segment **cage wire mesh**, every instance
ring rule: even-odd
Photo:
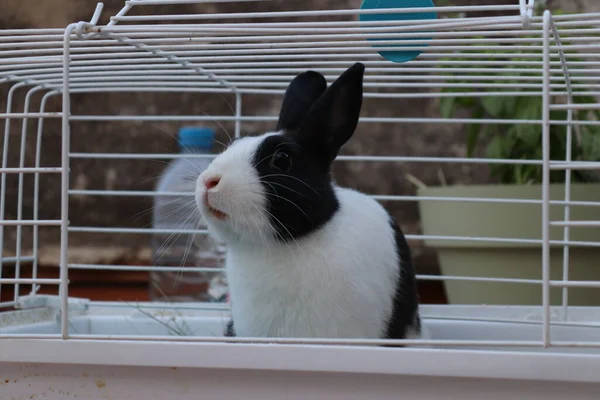
[[[592,298],[600,286],[600,280],[569,277],[573,248],[583,248],[587,258],[596,256],[600,238],[578,233],[598,230],[600,221],[588,218],[600,205],[600,199],[571,199],[573,177],[582,170],[591,173],[600,167],[600,159],[573,157],[574,146],[584,140],[592,140],[591,148],[598,149],[598,139],[589,133],[599,126],[600,14],[536,14],[534,1],[498,5],[442,6],[419,11],[436,11],[437,20],[376,20],[358,16],[408,13],[408,9],[359,10],[359,3],[352,9],[303,10],[299,2],[285,5],[291,10],[262,13],[259,0],[200,1],[132,0],[105,25],[99,24],[102,8],[100,3],[90,22],[78,22],[65,29],[25,29],[0,31],[0,77],[5,89],[0,201],[0,291],[12,294],[3,302],[2,337],[149,340],[214,342],[218,341],[379,345],[395,341],[222,338],[228,312],[226,304],[96,302],[69,297],[69,274],[76,270],[167,270],[171,267],[77,263],[69,261],[69,239],[76,235],[84,240],[146,240],[150,235],[183,233],[177,230],[165,232],[141,226],[103,225],[102,218],[77,224],[72,209],[78,198],[94,198],[99,204],[123,197],[141,199],[139,212],[147,211],[148,199],[162,195],[119,176],[130,188],[79,188],[72,172],[85,160],[103,171],[119,161],[145,168],[146,163],[183,157],[165,152],[119,151],[118,136],[111,152],[92,152],[86,142],[85,124],[107,124],[114,133],[134,123],[144,127],[177,123],[216,123],[232,136],[271,129],[277,118],[269,105],[278,104],[289,81],[297,74],[311,68],[324,74],[330,84],[350,64],[361,60],[366,66],[364,89],[365,103],[356,136],[366,137],[375,125],[382,127],[376,138],[390,144],[385,155],[367,151],[339,156],[336,163],[357,163],[356,172],[372,165],[396,183],[404,164],[465,164],[476,168],[524,165],[541,179],[532,198],[448,196],[443,194],[395,195],[393,183],[388,193],[371,193],[375,198],[397,208],[417,201],[439,210],[453,210],[452,205],[502,204],[511,207],[533,204],[538,215],[532,237],[513,237],[490,234],[486,236],[461,235],[458,226],[448,225],[440,232],[407,235],[408,240],[434,243],[467,242],[494,247],[501,244],[532,247],[539,266],[536,278],[478,276],[475,269],[461,275],[419,275],[417,279],[478,284],[503,283],[501,291],[524,286],[537,293],[538,305],[508,306],[451,305],[423,306],[424,321],[432,340],[397,341],[403,344],[482,348],[587,348],[600,346],[598,338],[599,308],[569,305],[569,293],[585,287]],[[462,157],[407,156],[394,138],[396,127],[408,125],[417,132],[426,125],[440,127],[459,125],[469,132],[491,125],[503,132],[516,127],[520,136],[537,142],[536,156],[503,154]],[[90,115],[75,112],[77,104],[94,101],[97,96],[133,93],[151,96],[174,95],[174,104],[185,112],[162,113],[159,108]],[[53,276],[39,276],[39,245],[44,232],[60,236],[60,267]],[[185,107],[190,96],[203,96],[231,106],[230,111],[209,113]],[[398,99],[427,100],[438,114],[407,115],[398,105]],[[533,99],[534,112],[503,113],[507,98],[517,103],[522,99]],[[451,114],[451,109],[478,99],[490,100],[483,112]],[[205,5],[207,12],[163,14],[157,6]],[[381,56],[383,52],[421,52],[414,60],[397,64]],[[39,209],[49,191],[60,192],[60,204],[43,216]],[[243,12],[212,13],[215,3],[247,3]],[[44,162],[44,147],[61,145],[62,158]],[[565,153],[556,155],[551,139],[559,126]],[[266,104],[263,114],[248,114],[243,106],[249,102]],[[560,251],[559,276],[551,275],[551,251]],[[559,173],[565,185],[551,197],[551,181]],[[41,287],[60,287],[60,296],[42,295]],[[561,292],[557,305],[550,300],[553,289]],[[579,207],[593,210],[576,221]],[[21,324],[24,315],[36,324]]]

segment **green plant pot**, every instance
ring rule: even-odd
[[[502,238],[541,239],[541,204],[529,204],[485,203],[431,200],[418,200],[424,235]],[[484,242],[471,240],[457,241],[427,239],[424,244],[437,250],[441,273],[447,276],[461,276],[542,280],[541,244]],[[444,281],[450,304],[540,305],[542,301],[541,284],[458,281]],[[474,185],[424,188],[418,191],[420,197],[463,197],[517,199],[541,199],[541,185]],[[591,247],[571,245],[569,251],[569,280],[600,280],[600,247]],[[570,305],[600,305],[600,288],[569,288],[568,301]],[[600,202],[600,184],[572,184],[571,189],[571,201]],[[570,241],[600,242],[600,227],[570,227]],[[600,206],[571,206],[571,220],[600,221]],[[551,247],[550,274],[552,280],[561,280],[563,269],[563,246],[558,244]],[[551,199],[557,201],[564,200],[564,184],[553,184],[550,189]],[[551,221],[564,220],[564,205],[550,205]],[[562,304],[562,288],[551,288],[551,304],[558,305]],[[551,240],[563,241],[563,227],[551,227]]]

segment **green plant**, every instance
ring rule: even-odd
[[[458,96],[442,97],[440,107],[443,118],[451,118],[458,109],[467,110],[473,119],[520,120],[525,122],[512,124],[500,123],[472,123],[466,127],[467,156],[472,157],[475,149],[480,140],[486,140],[485,156],[489,158],[530,160],[542,158],[542,126],[538,123],[527,123],[526,120],[542,120],[542,98],[537,88],[535,93],[528,94],[524,89],[519,96],[500,95],[500,92],[508,92],[521,91],[518,86],[523,85],[523,80],[515,78],[516,74],[534,77],[532,82],[541,83],[542,78],[538,63],[536,67],[531,58],[509,57],[510,62],[491,66],[490,70],[495,72],[486,73],[485,89],[475,88],[479,92],[495,92],[495,95],[485,96]],[[581,125],[573,128],[571,156],[573,160],[592,161],[600,161],[600,125]],[[528,184],[542,182],[542,166],[533,164],[490,164],[490,173],[502,183],[511,184]],[[551,160],[565,160],[567,152],[567,125],[550,124],[550,140]],[[600,121],[600,110],[574,110],[573,121],[593,120]],[[572,170],[572,182],[589,182],[598,180],[598,176],[585,171]],[[596,98],[586,94],[585,89],[578,87],[572,90],[578,94],[573,97],[573,103],[598,103]],[[567,121],[567,110],[550,110],[550,119],[554,121]],[[565,171],[551,171],[550,182],[565,182]],[[458,93],[473,92],[473,89],[446,87],[441,91]],[[503,52],[502,47],[496,47],[485,51],[491,55],[488,61],[498,60],[491,53]],[[558,75],[554,74],[552,78],[552,84],[565,84],[564,79],[557,80]],[[472,79],[452,79],[453,83],[473,83]],[[578,61],[569,56],[568,63]],[[460,60],[460,57],[448,60]]]

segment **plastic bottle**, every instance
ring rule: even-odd
[[[159,196],[154,197],[153,228],[172,230],[178,233],[152,234],[153,266],[178,267],[223,268],[225,248],[213,240],[207,235],[199,233],[195,234],[179,233],[180,231],[206,229],[195,204],[194,194],[196,178],[210,163],[211,159],[206,157],[187,157],[175,159],[164,171],[156,187],[156,192],[166,192],[189,193],[185,195]],[[185,272],[179,271],[151,271],[149,294],[151,300],[168,302],[183,301],[209,301],[208,288],[210,282],[219,273],[205,272]],[[184,127],[179,130],[180,155],[207,155],[211,154],[215,134],[213,129],[202,127]]]

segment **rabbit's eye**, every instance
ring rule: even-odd
[[[271,159],[270,164],[273,168],[286,172],[290,170],[292,164],[292,160],[291,156],[287,153],[283,151],[279,151],[274,153]]]

